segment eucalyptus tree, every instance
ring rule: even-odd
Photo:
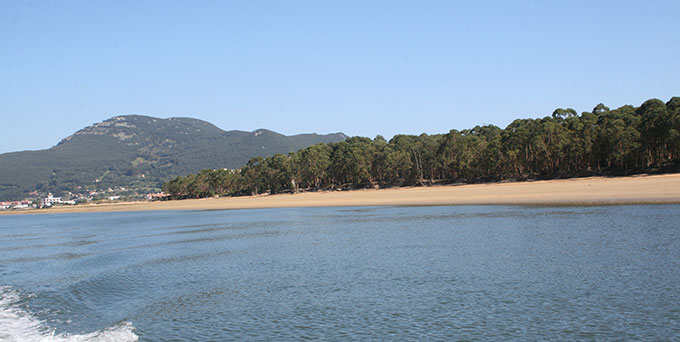
[[[680,97],[673,97],[666,103],[666,107],[668,112],[670,123],[670,128],[669,141],[668,146],[670,154],[670,158],[673,160],[678,160],[680,157]]]
[[[316,144],[295,153],[300,156],[297,160],[297,166],[301,172],[300,187],[307,188],[318,189],[328,182],[328,169],[331,164],[330,156],[331,152],[331,147],[326,144]]]
[[[668,152],[668,145],[671,139],[671,127],[672,123],[671,118],[664,102],[658,99],[651,99],[646,101],[637,109],[637,113],[641,118],[640,132],[641,134],[641,141],[646,150],[647,166],[654,165],[660,165],[669,157]]]

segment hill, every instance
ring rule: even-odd
[[[120,187],[140,189],[156,189],[164,182],[176,176],[199,171],[203,169],[238,168],[244,165],[253,157],[293,152],[314,144],[342,141],[347,137],[341,133],[325,135],[307,134],[288,136],[264,129],[249,132],[233,130],[225,131],[205,121],[189,118],[175,118],[163,119],[138,115],[127,115],[114,117],[79,130],[50,149],[0,154],[0,200],[12,200],[22,198],[32,191],[60,193],[67,191],[79,192],[86,189],[93,190]]]

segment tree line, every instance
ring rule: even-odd
[[[397,135],[388,141],[379,135],[375,138],[354,137],[335,143],[313,145],[293,153],[253,158],[240,169],[203,170],[196,174],[177,177],[163,185],[163,191],[175,199],[228,195],[232,196],[305,191],[434,184],[439,183],[467,183],[538,178],[562,178],[601,174],[626,174],[662,169],[677,170],[680,158],[680,97],[674,97],[666,103],[658,99],[649,99],[638,107],[628,105],[612,110],[600,103],[590,112],[577,113],[573,108],[558,108],[549,116],[537,119],[517,119],[503,129],[493,125],[478,126],[464,130],[452,130],[445,134]]]

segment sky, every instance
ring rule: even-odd
[[[680,1],[272,1],[24,1],[0,0],[0,152],[49,148],[81,128],[117,115],[138,114],[160,117],[191,117],[206,120],[225,130],[255,130],[263,127],[285,134],[342,132],[348,135],[391,137],[396,134],[436,134],[490,123],[503,128],[515,119],[549,116],[556,107],[588,111],[601,102],[612,108],[627,104],[638,105],[651,97],[667,101],[680,93]]]

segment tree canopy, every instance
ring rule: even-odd
[[[504,129],[491,125],[479,126],[461,131],[452,130],[445,134],[397,135],[387,142],[381,135],[375,138],[353,137],[340,142],[317,144],[287,155],[279,154],[266,158],[258,157],[252,159],[240,169],[204,170],[195,175],[178,177],[163,185],[163,189],[175,199],[227,195],[247,195],[287,192],[411,185],[425,185],[439,183],[464,183],[534,178],[562,178],[598,174],[624,174],[648,171],[655,168],[677,168],[680,155],[680,97],[674,97],[666,103],[657,99],[646,100],[640,107],[625,106],[612,110],[600,102],[591,112],[584,112],[578,115],[574,109],[556,109],[551,116],[534,119],[516,119]]]

